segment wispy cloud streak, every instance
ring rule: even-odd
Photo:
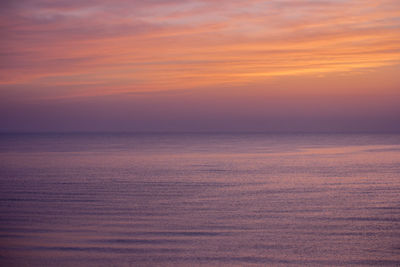
[[[85,94],[94,95],[105,92],[170,90],[225,85],[243,85],[261,82],[272,77],[312,75],[370,70],[398,64],[400,60],[400,2],[396,0],[326,0],[318,1],[306,0],[234,1],[188,0],[108,1],[33,0],[29,1],[2,1],[1,6],[0,30],[3,40],[0,44],[0,87],[5,88],[11,86],[23,86],[37,88],[68,86]]]

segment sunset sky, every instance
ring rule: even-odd
[[[227,0],[33,0],[18,1],[6,0],[0,2],[0,131],[182,131],[351,132],[400,132],[400,0],[249,0],[245,1]]]

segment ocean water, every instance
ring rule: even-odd
[[[400,135],[323,134],[38,134],[0,134],[0,266],[323,266],[369,266],[400,266]]]

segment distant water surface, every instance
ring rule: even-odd
[[[0,134],[0,266],[260,266],[264,265],[282,266],[347,265],[400,266],[400,135],[288,134],[284,135],[252,134]]]

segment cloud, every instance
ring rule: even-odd
[[[36,0],[32,1],[2,1],[1,25],[0,30],[4,40],[0,45],[1,50],[0,59],[1,64],[0,87],[19,85],[35,88],[42,86],[80,86],[84,84],[95,84],[102,88],[114,84],[111,90],[118,92],[122,90],[169,90],[207,86],[238,85],[257,83],[270,77],[312,75],[369,70],[398,64],[400,59],[400,2],[393,0],[374,1],[370,0],[328,0],[324,1],[300,0],[243,1],[177,0],[128,1],[124,0],[112,1],[65,1]]]

